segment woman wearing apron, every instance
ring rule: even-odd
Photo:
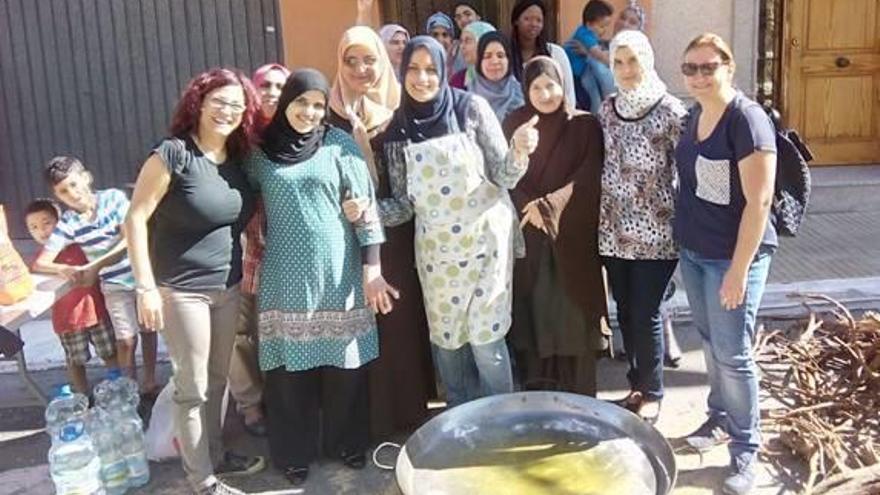
[[[512,391],[511,368],[505,337],[511,322],[511,283],[515,245],[521,253],[523,241],[507,190],[515,186],[526,170],[528,157],[537,145],[536,118],[527,122],[513,134],[513,149],[509,149],[497,119],[485,99],[449,87],[445,51],[436,40],[420,35],[408,43],[401,66],[404,90],[402,102],[385,134],[381,154],[389,175],[393,197],[380,201],[379,208],[385,226],[392,226],[416,217],[415,259],[423,291],[434,357],[451,407],[481,396]]]

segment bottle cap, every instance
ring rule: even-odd
[[[81,436],[83,432],[84,428],[82,421],[76,421],[67,423],[63,426],[59,435],[61,440],[67,442],[75,440]]]
[[[73,395],[72,387],[68,384],[63,384],[65,385],[61,385],[58,389],[57,397],[68,397]]]

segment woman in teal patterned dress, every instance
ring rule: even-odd
[[[270,451],[275,464],[295,486],[305,482],[309,464],[317,458],[319,430],[321,424],[324,455],[340,458],[350,467],[363,468],[368,440],[368,402],[365,364],[378,357],[378,341],[374,311],[389,312],[396,293],[381,276],[378,247],[385,239],[376,211],[369,211],[354,225],[345,219],[341,205],[346,197],[367,197],[376,202],[368,170],[356,143],[348,134],[324,124],[329,87],[321,73],[305,68],[291,75],[284,87],[275,116],[263,135],[264,144],[244,164],[250,180],[263,196],[267,217],[266,248],[259,291],[259,363],[265,372]]]

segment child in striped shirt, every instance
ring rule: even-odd
[[[63,275],[78,284],[89,284],[99,281],[116,338],[118,363],[132,378],[136,379],[135,351],[140,333],[143,340],[144,373],[142,391],[147,394],[155,394],[158,389],[155,379],[157,335],[138,324],[135,281],[125,248],[123,224],[130,203],[124,192],[118,189],[92,190],[92,176],[77,158],[60,156],[49,161],[44,170],[45,179],[55,195],[68,209],[63,213],[33,266],[36,270]],[[74,243],[81,247],[88,261],[87,265],[73,266],[54,262],[56,257],[64,248]]]
[[[68,372],[72,387],[78,392],[86,395],[90,394],[85,366],[91,358],[89,343],[93,346],[97,355],[104,361],[108,368],[118,368],[113,330],[108,325],[108,317],[103,297],[98,286],[94,284],[82,286],[76,286],[55,302],[52,308],[52,324],[65,352]],[[42,245],[47,242],[60,217],[60,212],[55,203],[47,199],[36,199],[29,204],[25,212],[25,219],[28,230],[35,241]],[[61,251],[54,262],[74,266],[87,264],[88,260],[78,244],[70,244]]]

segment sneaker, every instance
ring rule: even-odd
[[[686,443],[693,448],[701,452],[706,451],[718,446],[724,445],[730,441],[730,437],[724,426],[724,417],[710,416],[704,423],[693,432],[686,436]]]
[[[247,475],[254,474],[261,471],[266,468],[266,463],[264,457],[260,456],[249,456],[236,454],[232,452],[226,452],[223,461],[216,467],[214,471],[216,475],[232,476]]]
[[[757,454],[744,454],[734,458],[731,462],[731,468],[730,472],[722,484],[722,493],[725,495],[746,495],[751,491],[755,484],[757,472]]]
[[[195,492],[196,495],[246,495],[246,492],[233,487],[219,480],[212,485],[201,490]]]

